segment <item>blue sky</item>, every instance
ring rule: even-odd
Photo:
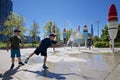
[[[116,5],[118,13],[119,16],[120,14],[120,0],[13,0],[13,8],[14,12],[20,15],[22,15],[25,19],[25,26],[29,29],[31,28],[31,24],[35,21],[40,24],[40,32],[41,32],[40,36],[42,37],[44,33],[43,29],[42,28],[46,23],[47,22],[51,20],[55,22],[60,29],[61,33],[63,31],[64,25],[65,25],[67,29],[72,29],[76,30],[78,25],[80,25],[81,31],[82,34],[83,30],[83,26],[86,24],[88,27],[90,33],[90,28],[92,23],[94,27],[94,34],[97,35],[97,25],[96,21],[99,20],[100,24],[100,28],[99,31],[101,35],[101,31],[107,23],[108,7],[109,9],[110,4],[114,3]]]

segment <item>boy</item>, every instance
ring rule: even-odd
[[[47,54],[47,48],[51,47],[50,46],[54,47],[57,42],[55,41],[54,40],[56,36],[53,32],[52,34],[49,35],[49,38],[46,38],[41,41],[39,45],[39,47],[37,47],[35,51],[29,55],[29,56],[25,61],[26,65],[28,61],[34,54],[39,55],[41,52],[41,56],[44,56],[43,68],[46,69],[48,69],[47,65],[46,67]]]
[[[15,68],[14,67],[15,56],[16,58],[17,56],[19,63],[17,64],[21,65],[25,65],[21,62],[21,57],[19,43],[23,44],[21,45],[24,46],[24,45],[19,37],[19,33],[22,32],[16,29],[15,31],[14,29],[14,35],[13,36],[9,38],[7,45],[7,53],[9,50],[9,46],[11,43],[11,60],[12,64],[10,68],[11,69]]]

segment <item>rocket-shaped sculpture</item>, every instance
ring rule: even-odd
[[[63,33],[64,44],[66,44],[66,28],[64,28]]]
[[[82,35],[80,33],[80,26],[78,26],[78,33],[76,35],[78,44],[79,50],[80,52],[80,45],[82,41]]]
[[[108,14],[108,30],[110,38],[112,41],[112,50],[114,54],[114,39],[116,38],[118,30],[118,16],[116,8],[114,4],[112,4],[109,9]]]
[[[88,34],[88,29],[86,24],[83,29],[83,34],[85,42],[85,47],[87,47]]]

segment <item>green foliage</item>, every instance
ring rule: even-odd
[[[71,30],[67,30],[66,33],[66,41],[68,41],[72,32]]]
[[[109,47],[109,39],[108,35],[109,37],[108,30],[108,26],[106,25],[102,31],[101,38],[100,39],[96,36],[93,38],[94,44],[96,47]],[[115,47],[119,47],[120,45],[120,41],[119,43],[120,39],[120,23],[118,26],[118,32],[117,36],[115,40]],[[100,41],[101,41],[101,42],[100,43]]]
[[[91,39],[93,39],[93,42],[100,41],[102,40],[97,36],[95,36]]]
[[[44,27],[43,27],[45,31],[44,37],[49,36],[47,35],[51,33],[51,29],[53,25],[53,23],[54,22],[50,21],[49,22],[48,21]]]
[[[106,25],[102,31],[101,38],[102,41],[109,41],[108,35],[109,37],[108,30],[108,26]],[[115,42],[119,42],[120,40],[120,23],[118,26],[118,31],[117,38],[116,36]]]
[[[49,23],[48,21],[44,27],[45,32],[44,37],[48,36],[49,34],[53,32],[53,25],[55,28],[55,34],[57,35],[56,38],[57,41],[60,41],[60,35],[61,37],[60,31],[57,25],[55,23],[54,25],[52,21],[49,21]]]
[[[0,49],[6,48],[6,43],[0,42]]]
[[[94,45],[96,47],[101,47],[102,48],[109,47],[109,42],[101,41],[102,42],[98,41],[100,42],[95,42]]]
[[[30,43],[28,44],[24,44],[27,48],[36,47],[38,46],[38,43],[34,43],[34,45]],[[6,43],[0,42],[0,49],[6,49]]]
[[[120,42],[116,42],[115,45],[115,47],[120,47]]]
[[[32,27],[30,31],[30,34],[33,38],[34,41],[36,38],[40,33],[39,28],[39,24],[35,22],[33,22]]]
[[[11,12],[9,16],[8,15],[8,19],[4,22],[5,27],[6,25],[6,29],[4,29],[2,33],[5,35],[12,35],[13,34],[13,30],[16,29],[18,29],[22,31],[21,34],[22,36],[24,32],[25,34],[26,28],[24,26],[24,18],[23,17],[12,12]]]
[[[25,44],[25,45],[27,48],[36,47],[39,45],[35,43],[36,44],[32,44],[28,43],[30,44]]]
[[[102,31],[101,38],[102,41],[108,41],[109,38],[108,37],[109,33],[108,35],[108,26],[106,25]]]
[[[95,45],[93,46],[102,48],[109,47],[109,42],[104,42],[106,41],[98,42],[98,41],[93,44]],[[120,42],[116,42],[114,46],[116,47],[120,47]]]
[[[56,33],[57,37],[56,35],[56,41],[60,41],[60,35],[61,37],[60,31],[58,27],[56,27]]]
[[[120,23],[118,26],[118,32],[117,36],[115,40],[115,42],[120,42]]]

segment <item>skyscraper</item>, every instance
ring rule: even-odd
[[[91,37],[95,36],[94,35],[93,24],[91,24]]]
[[[0,0],[0,32],[5,29],[4,22],[7,18],[9,15],[12,10],[13,12],[13,4],[11,0]],[[3,41],[4,39],[4,35],[2,34],[0,34],[0,41]]]

